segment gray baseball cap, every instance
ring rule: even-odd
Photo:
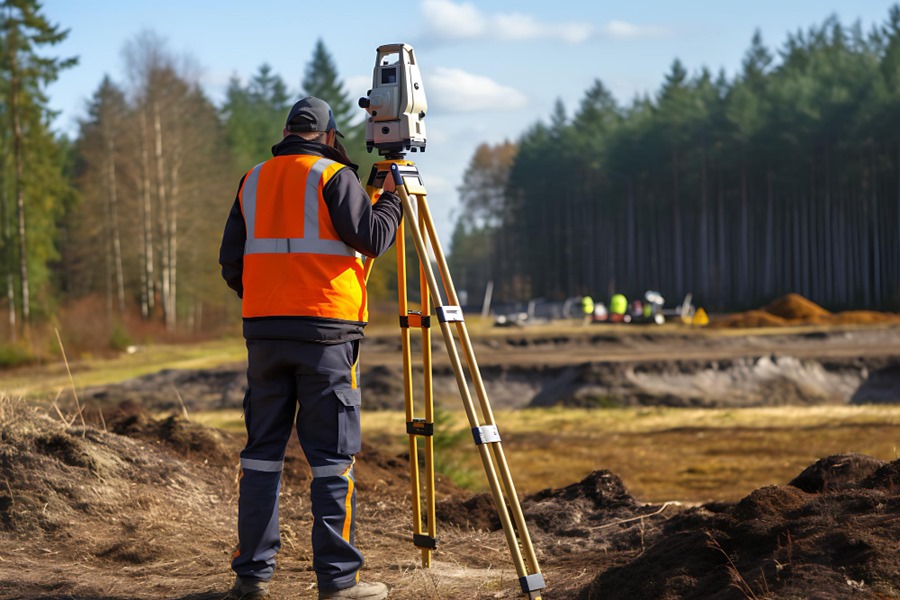
[[[294,104],[289,113],[286,120],[285,128],[293,132],[326,132],[334,129],[338,136],[345,137],[337,128],[333,113],[327,102],[316,97],[310,96],[300,100]]]

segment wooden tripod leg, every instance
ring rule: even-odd
[[[421,525],[421,507],[418,456],[418,447],[417,436],[408,431],[408,436],[411,492],[413,529],[414,536],[422,534]],[[410,339],[410,332],[408,327],[401,327],[401,340],[404,377],[404,394],[406,418],[406,423],[412,423],[415,417],[412,381],[412,373]],[[398,228],[396,240],[398,287],[398,310],[401,322],[408,317],[408,297],[406,281],[406,264],[404,226],[402,222]],[[427,550],[422,549],[422,555],[423,567],[429,557],[426,557]]]
[[[429,536],[432,542],[436,544],[436,519],[433,423],[434,425],[434,408],[432,370],[431,327],[423,326],[421,330],[424,402],[425,424],[432,434],[424,437],[426,508],[426,520]],[[431,309],[430,295],[424,266],[420,259],[419,274],[419,285],[421,301],[421,315],[425,316],[430,315]],[[423,565],[427,568],[431,566],[431,550],[423,550]],[[419,224],[420,231],[424,224],[423,202],[420,198],[419,207]],[[439,296],[435,301],[440,302]]]
[[[524,518],[507,461],[500,442],[491,445],[509,505],[518,529],[521,543],[532,573],[540,573],[537,559]],[[458,336],[461,342],[483,416],[487,424],[496,425],[491,407],[476,358],[473,346],[464,322],[456,323]],[[422,203],[419,210],[420,221],[425,225],[425,229],[432,243],[445,291],[451,304],[459,305],[458,298],[428,207]]]
[[[423,567],[431,567],[432,551],[436,544],[435,531],[435,508],[433,450],[433,403],[430,335],[428,315],[430,311],[429,297],[420,266],[420,288],[422,300],[422,311],[417,314],[409,311],[408,302],[406,243],[404,223],[400,222],[396,236],[398,290],[398,309],[401,328],[401,340],[404,375],[404,395],[410,462],[410,477],[414,544],[421,549]],[[413,389],[410,327],[418,327],[422,330],[423,350],[423,368],[425,379],[425,419],[416,418]],[[410,161],[396,160],[386,160],[377,162],[366,187],[370,200],[373,204],[384,189],[379,185],[385,176],[391,176],[391,164],[415,166]],[[426,473],[425,477],[428,536],[424,535],[422,528],[422,515],[420,473],[418,458],[418,437],[423,437]],[[374,264],[374,259],[367,259],[364,268],[364,278],[367,282]],[[407,218],[406,222],[411,222],[415,228],[416,222]]]
[[[492,421],[487,428],[479,423],[450,327],[448,317],[438,307],[438,314],[441,330],[469,423],[475,437],[494,500],[523,591],[527,598],[538,599],[545,582],[537,567],[537,562],[514,489],[509,487],[512,480],[501,451],[496,455],[503,459],[503,482],[507,487],[506,493],[509,497],[505,498],[487,445],[499,446],[499,436]],[[427,231],[441,271],[445,292],[451,297],[458,312],[458,301],[442,252],[427,211],[424,194],[420,194],[419,201]],[[427,245],[421,231],[416,228],[411,231],[431,296],[440,303],[440,291],[430,263]],[[524,534],[524,545],[529,552],[528,558],[534,572],[530,574],[525,565],[513,525],[506,504],[507,500],[515,507],[513,511],[520,529]],[[415,217],[406,186],[398,186],[397,191],[402,201],[404,214],[409,222]],[[457,325],[457,330],[467,345],[467,358],[474,359],[467,333],[461,317],[452,319]],[[479,394],[483,411],[493,419],[482,382]],[[483,435],[486,429],[491,429],[496,434]],[[477,366],[472,359],[470,367],[477,372]]]

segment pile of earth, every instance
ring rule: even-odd
[[[762,487],[736,503],[711,503],[686,509],[676,502],[660,505],[642,504],[629,494],[618,477],[607,471],[596,471],[579,483],[557,490],[545,490],[522,500],[523,511],[538,548],[552,548],[552,557],[541,558],[545,572],[577,565],[593,575],[593,581],[570,594],[583,600],[601,599],[756,598],[782,598],[813,599],[898,597],[900,577],[900,459],[889,463],[863,454],[832,455],[811,465],[788,484]],[[480,495],[461,503],[450,501],[439,504],[438,519],[493,530],[500,529],[489,495]]]
[[[857,310],[832,313],[801,295],[794,293],[790,293],[775,300],[762,308],[715,318],[709,325],[714,328],[736,328],[777,327],[811,325],[863,325],[900,324],[900,314],[887,312]]]
[[[796,598],[813,599],[898,597],[900,586],[900,459],[887,463],[864,455],[835,455],[815,462],[787,485],[768,486],[757,490],[735,504],[709,504],[684,511],[667,520],[644,551],[625,564],[601,571],[579,596],[583,599],[684,598]]]

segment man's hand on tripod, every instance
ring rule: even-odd
[[[390,171],[388,171],[384,179],[383,187],[383,191],[392,193],[396,193],[396,187],[394,179]]]

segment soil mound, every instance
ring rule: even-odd
[[[708,505],[686,511],[669,519],[653,538],[649,548],[629,563],[602,571],[578,596],[583,599],[654,598],[895,598],[900,566],[900,492],[896,486],[900,461],[886,463],[861,455],[842,455],[825,458],[805,470],[789,485],[770,486],[758,489],[734,505]]]
[[[106,419],[106,426],[110,432],[162,446],[185,458],[204,460],[217,465],[231,464],[235,461],[233,447],[236,436],[229,436],[222,431],[201,426],[177,415],[173,415],[157,419],[149,415],[141,405],[131,401],[125,401],[118,406],[110,417]]]
[[[854,454],[843,454],[830,456],[820,460],[808,467],[788,484],[809,493],[817,493],[854,488],[884,465],[884,462],[869,456]]]
[[[793,321],[801,319],[811,319],[831,316],[830,312],[820,306],[800,295],[795,293],[790,293],[775,300],[762,309],[768,313],[789,321]]]
[[[14,590],[29,577],[22,567],[33,562],[31,558],[61,554],[69,558],[60,571],[70,570],[73,582],[84,560],[106,569],[150,562],[172,556],[172,544],[195,553],[201,542],[184,538],[191,531],[208,533],[219,528],[218,510],[234,488],[235,469],[200,459],[186,465],[169,446],[139,438],[135,439],[90,427],[71,427],[36,408],[0,398],[0,478],[6,485],[0,495],[0,540],[5,548],[17,548],[20,560],[2,563],[16,570],[0,569],[0,590]],[[231,541],[213,535],[204,538],[203,543],[231,547]],[[41,568],[34,576],[47,575]]]
[[[900,324],[900,314],[886,312],[855,310],[832,313],[801,295],[794,293],[790,293],[773,301],[760,309],[737,313],[714,319],[710,325],[715,328],[744,328],[813,325],[853,325]]]

